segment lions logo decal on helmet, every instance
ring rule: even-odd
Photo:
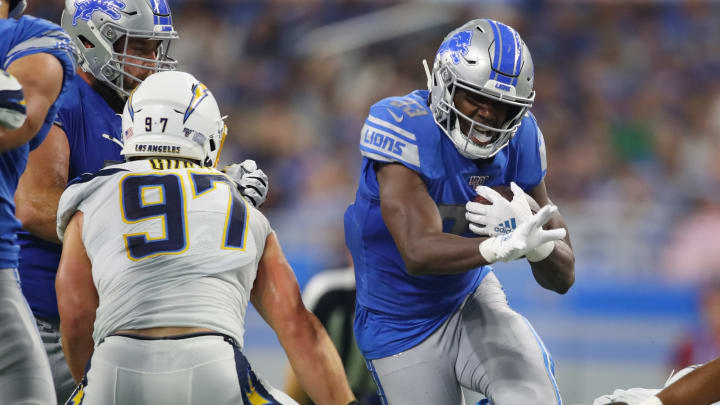
[[[75,0],[75,11],[73,15],[72,25],[76,27],[78,18],[87,21],[89,21],[92,15],[97,11],[104,13],[114,20],[119,20],[121,17],[120,11],[126,7],[126,4],[119,0]]]

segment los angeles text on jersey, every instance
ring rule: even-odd
[[[154,152],[171,153],[180,154],[180,147],[178,146],[161,145],[143,144],[135,144],[135,151],[142,152]]]

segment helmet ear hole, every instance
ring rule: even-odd
[[[83,35],[78,36],[78,38],[82,43],[85,47],[87,49],[91,49],[95,48],[95,45]]]

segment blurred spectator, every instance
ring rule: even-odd
[[[706,363],[716,358],[720,357],[720,278],[716,278],[711,282],[705,284],[699,296],[699,306],[702,324],[685,336],[676,348],[673,354],[672,363],[673,369],[678,370],[693,364]]]

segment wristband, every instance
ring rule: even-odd
[[[350,402],[349,401],[348,405],[360,405],[359,401],[355,400],[354,400]]]
[[[555,241],[549,241],[526,253],[526,257],[529,262],[538,262],[543,260],[549,256],[553,252],[555,248]]]
[[[663,405],[662,401],[656,396],[652,396],[652,397],[637,405]]]
[[[489,264],[496,262],[498,260],[497,249],[497,237],[492,237],[485,240],[479,244],[479,251],[484,260]]]

